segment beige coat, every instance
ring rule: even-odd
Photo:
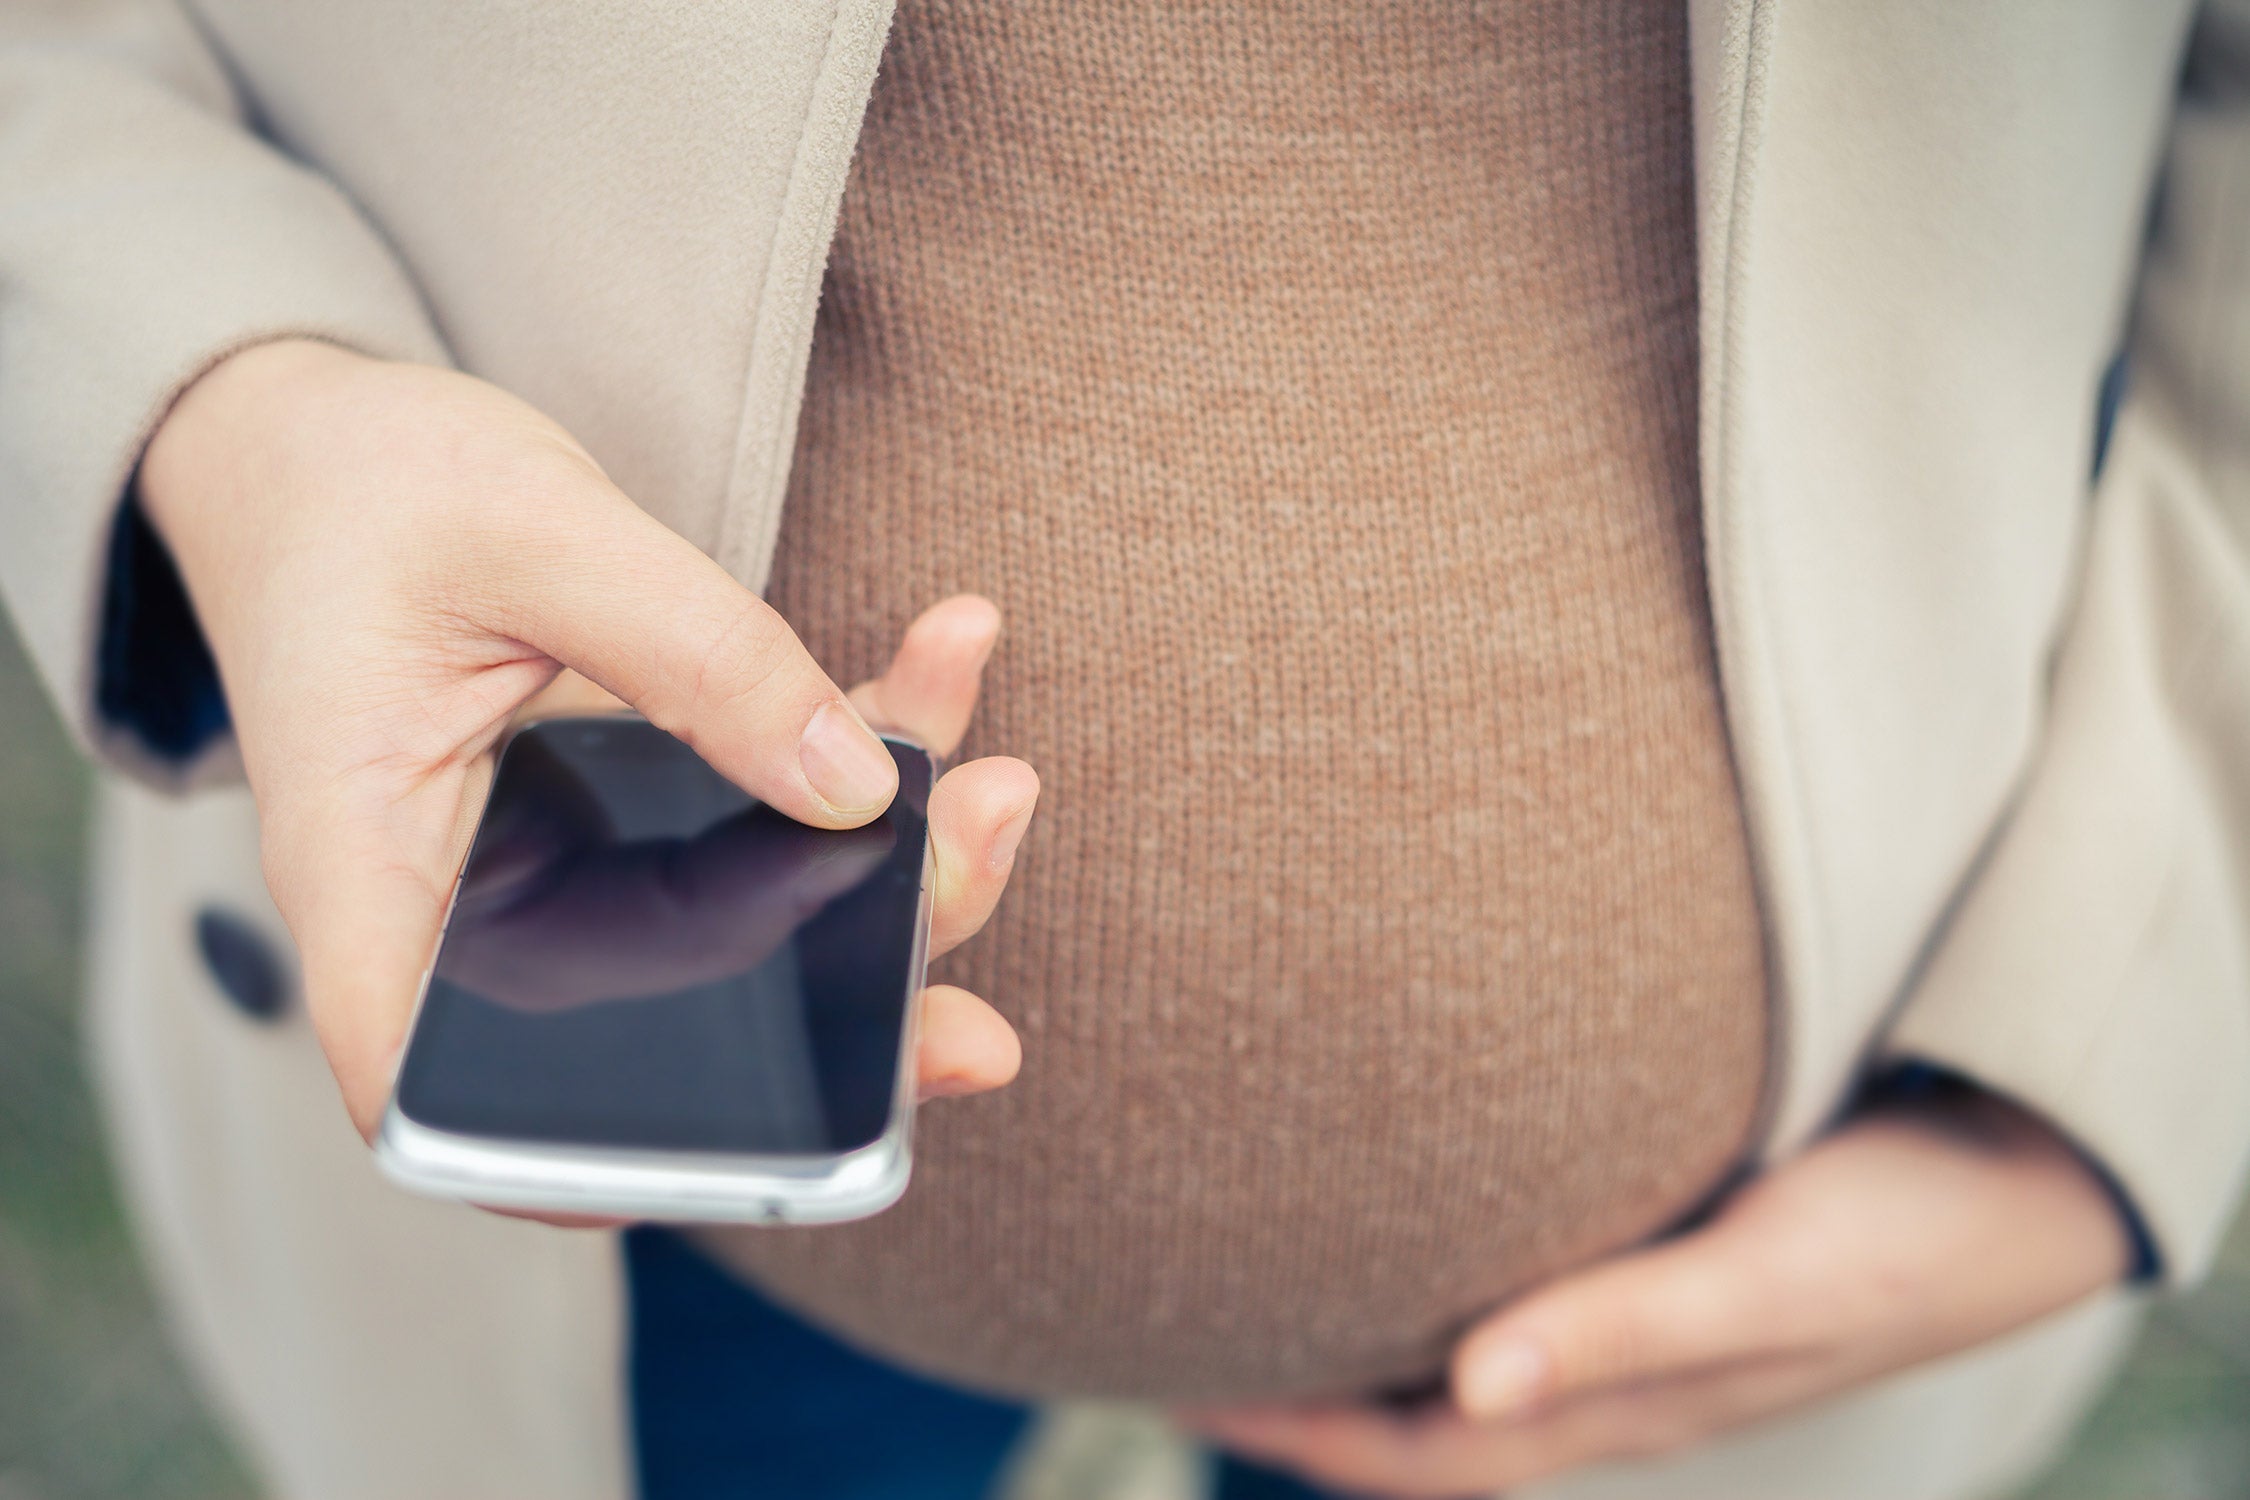
[[[1722,678],[1773,949],[1785,1041],[1769,1151],[1786,1155],[1822,1126],[1871,1055],[1936,1058],[2042,1109],[2115,1173],[2179,1280],[2197,1275],[2230,1213],[2250,1150],[2250,253],[2250,16],[2207,19],[2185,96],[2186,0],[1692,0],[1702,305],[1703,496]],[[889,16],[882,0],[195,0],[193,17],[149,3],[9,3],[0,53],[0,586],[56,694],[91,747],[148,781],[165,777],[95,720],[90,651],[103,539],[141,442],[178,388],[231,347],[289,332],[465,367],[525,395],[573,429],[630,494],[755,586],[770,557],[826,243]],[[129,1188],[188,1343],[281,1493],[302,1497],[621,1497],[628,1489],[616,1246],[401,1197],[377,1182],[301,1019],[257,1027],[219,1004],[189,940],[191,913],[217,904],[280,933],[257,871],[252,811],[217,754],[189,778],[222,786],[180,801],[120,781],[104,808],[94,1015],[99,1054]],[[1557,1496],[1934,1499],[1985,1491],[2051,1442],[2132,1320],[2122,1297],[1680,1464],[1572,1481]],[[2130,330],[2136,376],[2099,484],[2087,483],[2099,376]],[[2154,183],[2169,162],[2153,243],[2145,238]]]

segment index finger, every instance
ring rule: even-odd
[[[1482,1323],[1461,1342],[1451,1365],[1455,1400],[1465,1414],[1480,1418],[1511,1416],[1592,1390],[1733,1363],[1764,1353],[1780,1352],[1781,1331],[1759,1315],[1754,1278],[1727,1259],[1725,1238],[1707,1229],[1654,1249],[1632,1252],[1558,1280]]]

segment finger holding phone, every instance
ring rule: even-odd
[[[312,341],[280,341],[237,353],[195,382],[160,426],[144,457],[136,497],[175,557],[219,667],[260,821],[264,873],[301,955],[307,1006],[354,1123],[371,1140],[382,1121],[416,995],[492,782],[495,752],[520,708],[568,666],[692,749],[729,784],[810,829],[853,830],[883,819],[899,786],[898,763],[876,728],[906,736],[942,757],[964,734],[1000,622],[989,602],[964,596],[935,605],[909,628],[888,671],[846,697],[763,602],[621,494],[577,443],[540,413],[489,384],[450,371],[376,361]],[[1024,763],[995,757],[956,768],[928,789],[928,950],[935,954],[975,933],[996,903],[1037,796],[1037,778]],[[923,1097],[996,1088],[1013,1076],[1021,1053],[1009,1025],[981,999],[942,986],[923,996],[913,1081]]]

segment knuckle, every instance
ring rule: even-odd
[[[954,866],[973,863],[963,859],[948,860],[940,858],[933,915],[956,940],[971,935],[981,928],[995,905],[999,891],[998,878],[971,870],[959,871]]]
[[[785,684],[793,674],[802,651],[778,615],[760,600],[746,595],[696,629],[684,632],[676,649],[685,655],[675,671],[661,672],[659,680],[681,683],[680,701],[659,705],[659,711],[676,722],[662,725],[670,730],[704,713],[727,714],[757,705]]]
[[[1647,1366],[1659,1341],[1647,1315],[1638,1305],[1625,1304],[1589,1320],[1580,1328],[1577,1337],[1557,1351],[1557,1382],[1563,1389],[1576,1389],[1609,1381]]]
[[[551,546],[568,516],[631,504],[610,485],[595,463],[563,435],[506,421],[495,422],[482,413],[465,416],[437,434],[421,452],[409,489],[444,507],[444,534],[463,544],[457,550],[474,556],[479,566],[494,568],[519,567],[537,562],[543,545]],[[427,524],[414,528],[427,539]]]
[[[952,888],[942,889],[933,905],[931,946],[936,953],[948,952],[980,934],[993,912],[995,901],[976,892],[964,893]]]

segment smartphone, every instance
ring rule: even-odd
[[[885,741],[899,768],[899,792],[881,819],[849,832],[809,829],[742,792],[678,740],[633,715],[606,715],[534,721],[508,739],[421,992],[376,1150],[381,1169],[408,1189],[498,1207],[655,1219],[728,1222],[834,1222],[877,1213],[904,1192],[910,1170],[915,1030],[929,928],[930,874],[926,813],[934,766],[925,750],[895,737]]]

